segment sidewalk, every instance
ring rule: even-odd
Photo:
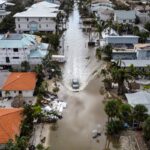
[[[33,134],[30,140],[30,143],[35,146],[38,146],[36,145],[41,144],[46,148],[50,146],[49,144],[50,138],[50,124],[44,123],[39,123],[41,124],[34,125]]]

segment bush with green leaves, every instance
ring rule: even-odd
[[[149,117],[144,121],[143,128],[144,138],[148,141],[150,141],[150,117]]]
[[[124,128],[123,126],[123,122],[122,122],[119,120],[110,120],[112,121],[108,122],[106,126],[107,134],[111,135],[115,135],[120,133]]]

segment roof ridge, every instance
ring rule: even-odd
[[[20,74],[19,77],[8,83],[3,86],[2,89],[9,85],[10,84],[14,82],[20,78],[20,76],[21,76],[25,73],[18,73]],[[10,73],[9,77],[11,75]]]
[[[7,114],[1,115],[0,116],[0,117],[7,116],[7,115],[15,113],[24,109],[19,108],[15,111],[5,113]],[[14,109],[14,108],[13,107],[13,109]],[[16,109],[16,108],[15,107],[15,109]]]

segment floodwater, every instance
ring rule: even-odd
[[[89,48],[87,42],[88,44],[89,37],[88,33],[83,33],[81,28],[80,21],[80,17],[77,5],[75,4],[74,10],[73,10],[72,14],[70,14],[69,20],[67,26],[67,30],[64,35],[64,54],[66,57],[67,61],[64,68],[63,73],[63,82],[66,87],[70,90],[72,89],[71,87],[71,83],[72,79],[78,79],[80,83],[80,89],[84,89],[86,86],[89,79],[91,75],[100,65],[100,64],[95,58],[95,52],[94,48]]]
[[[87,48],[88,36],[89,35],[85,35],[80,28],[79,19],[79,12],[76,5],[74,9],[70,16],[68,24],[68,28],[65,34],[65,54],[67,58],[67,61],[64,67],[63,74],[63,83],[58,94],[59,98],[65,100],[68,105],[63,114],[63,119],[59,120],[55,126],[55,130],[51,130],[50,137],[50,149],[53,150],[112,150],[117,149],[115,145],[111,143],[105,135],[105,124],[107,120],[107,117],[104,111],[104,106],[103,101],[104,97],[100,93],[100,88],[102,85],[100,78],[94,77],[90,79],[93,72],[100,66],[100,62],[95,59],[94,49]],[[72,92],[70,84],[72,78],[79,78],[81,85],[81,92]],[[94,140],[92,137],[94,135],[93,130],[97,130],[101,132],[101,136]]]

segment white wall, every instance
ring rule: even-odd
[[[30,50],[28,48],[26,49],[18,49],[18,52],[15,52],[12,48],[8,49],[9,48],[2,48],[4,49],[0,48],[0,64],[4,64],[2,65],[6,64],[19,64],[23,61],[28,60],[28,55],[30,54]],[[10,62],[8,63],[6,61],[6,57],[9,57]]]
[[[137,44],[138,42],[138,38],[137,37],[133,37],[119,36],[109,36],[105,38],[106,43],[109,44]]]
[[[55,23],[54,18],[46,17],[41,18],[39,17],[35,18],[19,17],[20,18],[15,18],[16,30],[16,31],[20,32],[18,31],[31,31],[31,27],[34,21],[37,27],[37,31],[50,31],[55,32],[56,26],[56,21]]]
[[[126,23],[130,24],[135,22],[135,19],[127,19],[117,18],[115,14],[114,19],[114,21],[118,23],[126,24]]]
[[[19,95],[19,91],[9,91],[9,93],[6,93],[6,91],[2,91],[2,97],[6,97],[11,96],[9,97],[14,97]],[[32,90],[30,91],[22,91],[22,96],[25,97],[33,97],[33,95],[34,91]]]

